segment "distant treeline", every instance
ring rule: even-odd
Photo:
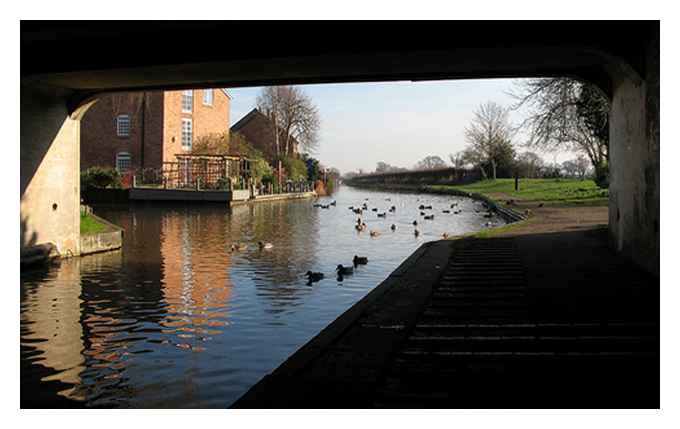
[[[478,169],[447,168],[439,169],[410,171],[368,174],[353,177],[344,181],[350,185],[403,185],[448,184],[466,184],[481,180],[481,174]]]

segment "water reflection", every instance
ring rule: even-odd
[[[344,188],[336,196],[339,205],[330,211],[314,208],[311,201],[286,201],[240,206],[229,211],[220,206],[134,205],[127,207],[97,207],[96,212],[125,228],[125,245],[122,251],[65,260],[48,270],[21,274],[21,406],[156,407],[225,407],[371,289],[426,240],[437,239],[443,231],[462,233],[475,230],[488,221],[474,211],[475,203],[461,199],[464,216],[435,216],[436,221],[422,224],[422,237],[414,238],[411,223],[418,215],[417,206],[423,197],[439,210],[450,205],[451,197],[365,192]],[[383,234],[375,239],[353,228],[356,216],[346,207],[361,203],[367,197],[371,206],[397,206],[397,213],[386,220],[369,213],[363,217],[371,229],[380,229]],[[338,283],[332,271],[339,263],[349,264],[354,254],[369,255],[369,264],[358,268],[357,272]],[[308,270],[325,272],[327,277],[309,287],[304,274]],[[257,241],[273,242],[273,250],[259,250]],[[245,243],[243,251],[231,252],[231,243]],[[397,232],[388,230],[391,223],[397,224]]]

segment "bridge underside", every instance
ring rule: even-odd
[[[53,242],[64,253],[78,254],[79,152],[79,119],[90,103],[103,93],[158,88],[168,89],[265,85],[269,84],[549,76],[573,76],[593,81],[612,98],[610,138],[611,145],[610,234],[614,248],[656,275],[659,269],[659,22],[516,23],[438,22],[413,31],[406,29],[413,24],[391,23],[377,29],[373,23],[325,23],[321,26],[223,22],[49,23],[21,22],[21,250],[38,243]],[[257,37],[243,36],[223,49],[218,47],[219,41],[256,33]],[[306,42],[331,33],[343,36],[323,39],[323,44]],[[270,43],[284,34],[289,43]]]

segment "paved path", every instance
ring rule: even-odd
[[[609,250],[605,228],[596,226],[606,219],[606,208],[579,208],[584,212],[538,207],[535,220],[495,238],[472,238],[428,243],[411,257],[395,273],[241,398],[234,406],[250,408],[594,408],[655,408],[659,406],[659,282]]]

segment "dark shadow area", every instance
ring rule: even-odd
[[[411,268],[399,279],[400,287],[383,295],[362,312],[319,352],[298,352],[283,365],[288,369],[273,372],[237,402],[235,407],[254,408],[596,408],[659,408],[659,281],[608,249],[606,228],[587,230],[527,235],[505,238],[455,240],[448,266],[441,270],[426,300],[417,298],[428,285],[423,280],[423,263]],[[435,245],[420,260],[438,258]],[[409,292],[411,282],[424,282]]]

